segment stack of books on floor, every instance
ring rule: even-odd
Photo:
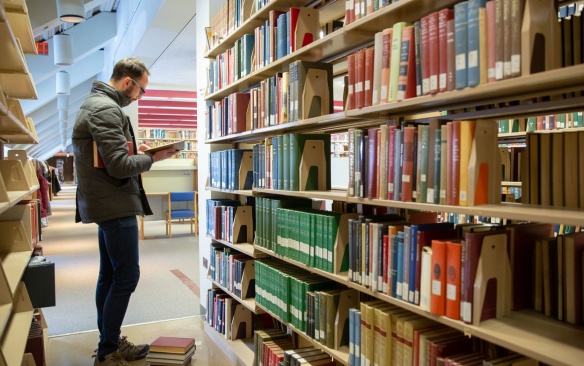
[[[150,364],[152,366],[161,365],[159,366],[170,365],[189,365],[196,348],[194,338],[169,337],[161,336],[150,344],[150,351],[146,359]]]

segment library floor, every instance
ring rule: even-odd
[[[185,239],[194,248],[188,247],[190,257],[198,258],[198,245],[193,245],[193,236],[186,230],[181,240],[181,227],[173,228],[173,239],[166,238],[164,224],[153,222],[144,229],[148,239],[141,242],[141,277],[139,287],[133,297],[121,332],[134,344],[149,343],[159,336],[193,337],[196,341],[196,351],[189,365],[235,365],[204,331],[204,318],[198,315],[199,304],[198,291],[198,268],[187,268],[196,266],[196,260],[184,262]],[[49,217],[49,225],[43,232],[44,255],[56,263],[56,280],[57,306],[42,309],[47,321],[48,329],[46,366],[66,366],[93,365],[93,354],[98,342],[98,333],[95,329],[93,293],[95,280],[90,276],[97,276],[97,268],[95,250],[97,238],[95,225],[74,224],[74,209],[75,185],[64,185],[63,190],[51,202],[53,215]],[[145,295],[154,292],[171,291],[155,298]],[[149,365],[145,360],[131,361],[132,365]],[[163,284],[156,283],[158,278]]]

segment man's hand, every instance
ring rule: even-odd
[[[138,154],[144,154],[145,150],[149,149],[151,147],[145,144],[140,144],[140,146],[138,148]]]
[[[153,163],[164,160],[170,158],[176,154],[179,150],[173,148],[169,148],[169,149],[162,150],[155,153],[151,155],[151,157],[153,161]]]

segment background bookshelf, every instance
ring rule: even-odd
[[[522,72],[490,82],[481,82],[476,86],[430,93],[393,102],[348,107],[342,112],[335,111],[293,122],[273,123],[257,126],[247,121],[245,130],[232,134],[205,132],[206,142],[215,151],[246,147],[254,143],[268,152],[273,138],[294,133],[335,133],[331,150],[333,154],[352,150],[350,138],[344,138],[351,129],[372,130],[384,125],[409,126],[409,115],[433,114],[430,118],[414,118],[415,126],[428,124],[437,119],[441,125],[457,120],[487,120],[495,134],[495,142],[489,146],[488,154],[497,155],[502,154],[500,147],[525,147],[534,130],[562,130],[580,135],[583,80],[582,54],[567,56],[564,46],[560,52],[564,61],[539,72],[528,72],[529,62],[522,64]],[[347,18],[344,7],[319,6],[321,19],[344,19],[345,23],[342,28],[315,39],[312,43],[262,64],[253,66],[242,75],[228,73],[228,66],[223,71],[221,83],[217,84],[215,64],[229,61],[221,56],[239,52],[237,44],[245,34],[254,34],[256,28],[270,24],[270,11],[287,11],[290,6],[306,6],[275,0],[255,11],[245,12],[236,21],[225,8],[212,16],[213,43],[205,56],[211,59],[208,75],[207,108],[215,106],[234,93],[248,92],[262,82],[288,71],[289,65],[296,61],[324,61],[333,64],[332,76],[341,77],[348,73],[349,84],[352,72],[348,56],[355,55],[362,49],[375,47],[375,34],[402,21],[413,22],[446,8],[453,9],[460,1],[400,1],[357,15],[355,19]],[[254,251],[285,262],[298,270],[320,275],[342,287],[357,290],[363,299],[373,298],[473,336],[545,363],[567,365],[577,363],[584,355],[584,348],[579,341],[584,332],[581,324],[566,324],[531,309],[516,311],[475,324],[437,315],[422,307],[349,280],[346,273],[337,271],[330,273],[258,245],[256,231]],[[582,207],[550,206],[538,201],[521,201],[526,194],[516,197],[513,203],[501,202],[499,189],[525,191],[525,187],[517,182],[531,180],[522,175],[520,179],[509,177],[497,180],[496,201],[478,205],[443,204],[420,202],[415,196],[410,200],[391,200],[386,197],[359,197],[342,190],[296,191],[254,187],[250,192],[257,200],[263,197],[300,198],[340,202],[349,206],[407,215],[413,212],[439,212],[442,220],[473,217],[490,218],[497,224],[508,224],[520,222],[548,223],[554,226],[580,227],[584,225]],[[273,311],[262,305],[256,305],[285,324],[310,344],[322,349],[342,364],[351,364],[352,356],[324,346],[295,327],[277,311]],[[545,6],[537,9],[527,0],[523,19],[518,21],[527,33],[538,25],[529,21],[534,18],[533,12],[546,12]],[[267,153],[266,157],[258,160],[259,167],[254,166],[254,173],[265,174],[264,179],[272,179],[273,156]],[[578,7],[567,7],[560,26],[565,27],[567,17],[571,17],[571,25],[582,20]],[[225,190],[209,188],[211,195],[227,194]],[[560,38],[559,27],[546,35]],[[206,128],[215,128],[215,121],[207,120]],[[554,8],[550,14],[553,25],[557,16]],[[529,59],[528,51],[521,51],[520,58]],[[581,187],[582,182],[577,180],[576,187]],[[564,38],[557,45],[568,42]],[[208,112],[208,119],[215,115]]]

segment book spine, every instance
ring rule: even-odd
[[[468,1],[463,1],[465,2],[458,3],[454,6],[455,32],[455,43],[456,65],[455,81],[456,89],[462,89],[468,86],[467,75],[467,69],[468,33],[468,25],[467,21],[468,13]]]

